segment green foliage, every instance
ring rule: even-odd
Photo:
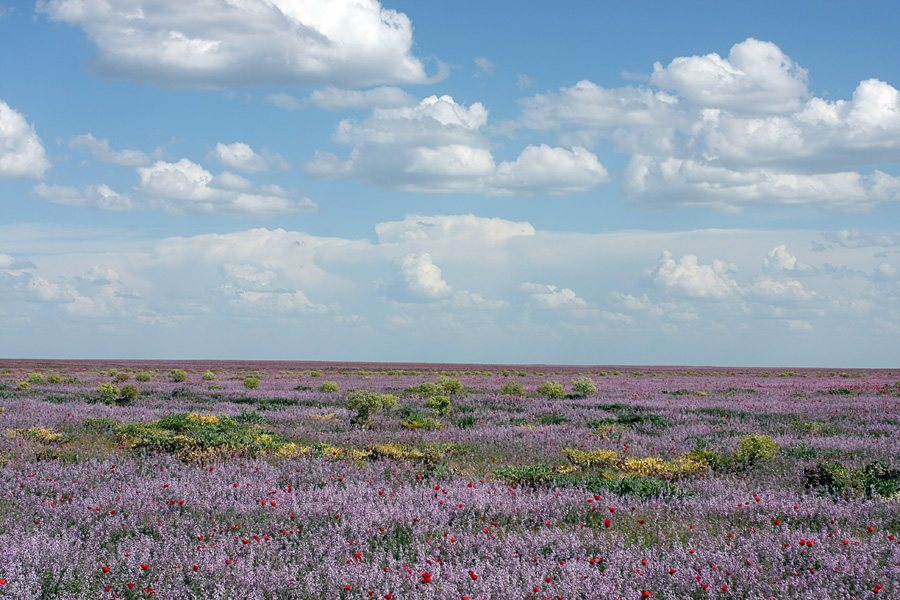
[[[576,394],[581,397],[587,397],[596,394],[598,390],[593,380],[588,377],[579,377],[571,383]]]
[[[626,414],[618,416],[616,420],[618,424],[630,427],[634,426],[647,425],[655,427],[668,427],[671,423],[666,419],[654,414],[646,413],[644,414]]]
[[[778,452],[778,443],[769,436],[758,434],[751,434],[741,438],[738,449],[735,452],[735,460],[747,464],[753,464],[763,459],[770,459],[776,456]]]
[[[119,399],[120,403],[125,404],[130,402],[136,399],[140,396],[141,391],[138,387],[132,384],[125,384],[121,389],[121,395]]]
[[[494,471],[494,475],[503,480],[510,485],[519,485],[535,487],[549,482],[555,474],[554,468],[542,463],[540,464],[517,466],[499,468]]]
[[[46,379],[44,375],[40,372],[35,371],[29,374],[27,381],[32,384],[41,384],[46,383]]]
[[[526,391],[522,384],[518,382],[507,382],[500,390],[501,394],[521,396],[525,395]]]
[[[253,376],[246,376],[243,381],[243,385],[246,389],[251,390],[257,389],[260,383],[259,377]]]
[[[186,381],[186,372],[181,369],[174,369],[170,372],[173,382],[179,383]]]
[[[888,467],[877,462],[872,462],[861,468],[846,467],[840,464],[832,463],[819,463],[815,466],[804,469],[802,479],[806,487],[823,491],[836,496],[859,497],[890,497],[900,494],[900,469]]]
[[[540,395],[550,398],[554,398],[556,399],[566,397],[566,391],[563,385],[556,381],[547,381],[542,383],[538,386],[537,391]]]
[[[322,393],[333,393],[340,392],[340,388],[338,384],[334,382],[330,381],[323,381],[318,387],[318,391]]]
[[[443,390],[439,385],[433,382],[424,382],[411,390],[418,396],[427,397],[440,394]]]
[[[545,425],[560,425],[569,422],[569,419],[561,415],[553,413],[546,413],[548,414],[537,415],[534,419],[538,422]]]
[[[126,372],[120,372],[115,375],[115,380],[120,383],[127,381],[131,378],[130,374]]]
[[[146,371],[140,371],[135,375],[135,379],[140,382],[148,382],[152,380],[152,374]]]
[[[99,395],[103,401],[112,402],[120,398],[122,394],[121,390],[113,384],[107,382],[99,385],[95,390]]]
[[[211,381],[216,379],[216,375],[210,370],[206,370],[200,378],[204,381]]]
[[[460,394],[463,390],[463,386],[460,380],[443,375],[437,378],[436,384],[442,389],[443,393],[449,395]]]
[[[622,496],[641,498],[666,498],[679,499],[692,496],[692,492],[660,478],[650,477],[627,476],[622,478],[609,478],[600,476],[585,478],[581,483],[587,490],[594,494],[611,493]]]
[[[475,415],[466,415],[459,418],[454,421],[454,425],[459,428],[465,429],[473,426],[477,423],[478,419]]]
[[[402,426],[409,429],[442,430],[444,425],[439,421],[435,419],[424,417],[420,417],[412,419],[404,420]]]
[[[376,392],[367,390],[352,390],[347,396],[345,401],[348,408],[357,411],[357,415],[353,418],[351,422],[358,425],[364,425],[368,424],[372,415],[382,409],[397,406],[398,398],[390,394],[380,394]]]
[[[52,373],[47,376],[47,382],[51,384],[59,384],[63,382],[62,376],[58,373]]]
[[[432,397],[425,403],[427,407],[431,408],[433,413],[436,415],[443,415],[450,412],[452,405],[450,398],[442,395],[438,395]]]

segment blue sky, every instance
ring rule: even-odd
[[[900,335],[900,5],[894,2],[413,2],[262,0],[150,1],[142,0],[0,2],[0,357],[214,358],[749,366],[896,367]]]

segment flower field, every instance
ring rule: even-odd
[[[323,599],[793,599],[900,598],[900,371],[728,370],[665,368],[346,364],[271,362],[65,362],[5,360],[0,369],[0,598]]]

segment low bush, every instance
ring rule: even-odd
[[[425,403],[427,407],[432,409],[432,412],[436,415],[442,415],[447,414],[450,412],[452,405],[450,398],[442,395],[438,395],[432,397]]]
[[[522,384],[518,382],[507,382],[500,390],[501,394],[521,396],[525,395],[526,391]]]
[[[246,389],[251,390],[257,389],[259,387],[260,381],[259,377],[253,376],[246,376],[243,381],[243,385]]]
[[[335,393],[340,392],[340,387],[337,383],[330,381],[323,381],[318,387],[318,391],[321,393]]]
[[[593,380],[588,377],[581,377],[571,382],[576,395],[583,397],[587,397],[596,394],[598,390]]]
[[[566,391],[563,385],[556,381],[548,381],[540,384],[537,388],[538,394],[550,398],[554,398],[556,399],[566,397]]]

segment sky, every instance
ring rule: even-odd
[[[867,368],[897,367],[900,349],[900,4],[894,0],[547,2],[312,0],[0,0],[0,358],[220,359]]]

